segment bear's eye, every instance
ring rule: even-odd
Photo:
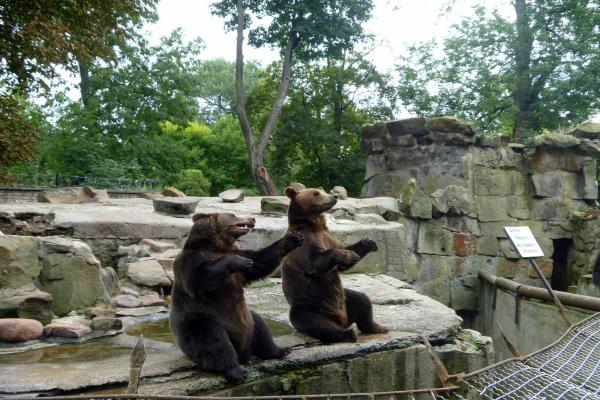
[[[315,192],[314,195],[314,196],[318,196],[321,194],[319,192]]]

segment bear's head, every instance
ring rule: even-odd
[[[291,200],[288,215],[290,217],[290,221],[304,218],[309,219],[314,219],[320,217],[322,213],[332,208],[337,202],[337,196],[331,195],[327,193],[321,188],[310,188],[299,190],[289,187],[285,189],[285,193]]]
[[[198,213],[192,216],[194,224],[188,236],[186,243],[186,247],[201,248],[207,248],[214,247],[224,250],[235,248],[237,239],[242,236],[250,232],[255,226],[255,218],[242,218],[230,213]]]

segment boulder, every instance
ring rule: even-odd
[[[230,203],[238,203],[243,201],[245,195],[244,190],[240,189],[231,189],[221,192],[219,195],[223,202]]]
[[[600,123],[594,122],[589,122],[589,121],[582,124],[578,125],[568,132],[566,134],[574,136],[578,138],[592,139],[600,139]]]
[[[40,237],[42,261],[43,268],[39,278],[41,285],[41,289],[51,294],[53,298],[52,307],[53,312],[59,316],[65,315],[72,310],[94,305],[99,300],[108,301],[108,294],[115,289],[105,287],[101,264],[95,257],[88,245],[81,241],[63,237]]]
[[[132,282],[139,285],[151,287],[164,286],[171,286],[171,281],[169,280],[162,267],[156,260],[152,259],[142,260],[128,264],[126,275]]]
[[[267,214],[287,214],[290,202],[289,198],[281,196],[279,197],[263,197],[261,200],[261,212]]]
[[[196,207],[198,203],[198,199],[189,198],[185,197],[164,197],[166,198],[154,199],[153,201],[154,211],[170,215],[181,216],[186,216],[195,212]]]
[[[166,304],[164,300],[160,298],[160,296],[155,292],[151,292],[144,294],[140,299],[142,302],[142,307],[159,306],[166,306]]]
[[[334,187],[330,192],[331,195],[338,196],[336,197],[340,200],[344,200],[348,199],[348,197],[347,190],[342,186],[334,186]]]
[[[121,320],[117,318],[113,317],[96,317],[92,320],[92,324],[91,326],[93,330],[105,331],[120,330],[122,329],[123,325]]]
[[[463,121],[457,118],[453,117],[440,117],[436,118],[432,118],[428,120],[429,128],[434,131],[445,133],[458,133],[470,136],[474,136],[475,134],[472,124]]]
[[[166,251],[171,249],[175,249],[175,244],[151,239],[144,239],[138,243],[142,246],[148,246],[152,252],[158,253],[162,253]]]
[[[161,192],[162,195],[168,197],[186,197],[186,195],[181,191],[174,187],[169,187]]]
[[[41,270],[41,266],[38,260],[38,239],[33,237],[21,236],[5,235],[0,237],[0,289],[9,288],[18,288],[31,282],[34,278],[38,276]]]
[[[138,196],[145,199],[152,200],[156,198],[160,198],[165,197],[162,193],[158,192],[143,192]]]
[[[52,318],[52,296],[51,294],[38,290],[32,282],[20,288],[16,289],[9,288],[0,290],[0,317],[18,316],[20,318],[34,319],[43,323],[48,323]]]
[[[122,294],[115,296],[112,300],[112,304],[117,307],[126,308],[134,308],[142,306],[142,299],[132,295]]]
[[[22,342],[39,338],[43,335],[44,331],[43,325],[38,321],[30,319],[12,318],[0,319],[0,341],[15,343]]]
[[[443,214],[452,215],[465,215],[474,216],[476,211],[476,204],[471,191],[464,187],[453,185],[451,185],[436,191],[430,195],[432,202],[433,215],[438,216]]]
[[[95,189],[86,185],[85,187],[76,187],[54,188],[44,190],[38,193],[37,200],[39,202],[58,204],[66,203],[71,204],[76,204],[96,202],[106,202],[109,198],[106,190],[102,189]]]
[[[87,325],[75,322],[52,322],[52,323],[44,327],[44,333],[46,336],[50,336],[70,338],[80,338],[90,333],[92,329]]]

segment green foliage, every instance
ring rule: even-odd
[[[530,52],[522,46],[528,46],[517,33],[516,24],[494,11],[489,11],[480,6],[475,8],[475,16],[453,27],[451,36],[441,43],[425,43],[413,46],[397,67],[399,74],[398,95],[411,112],[424,116],[454,115],[474,122],[480,130],[513,133],[519,111],[525,113],[537,130],[549,129],[576,124],[588,118],[600,109],[600,48],[597,41],[597,33],[600,28],[600,10],[584,0],[563,1],[545,0],[536,2],[525,1],[528,13],[526,29],[531,35]],[[521,64],[522,73],[518,76],[515,55],[518,49],[525,50]]]
[[[285,107],[272,144],[269,158],[275,178],[284,186],[293,181],[299,181],[309,186],[331,188],[336,185],[343,185],[352,195],[359,196],[364,176],[365,156],[361,153],[359,143],[361,126],[374,120],[391,118],[394,101],[390,88],[386,84],[387,78],[376,71],[374,67],[357,54],[353,54],[342,59],[329,59],[325,66],[321,66],[316,63],[299,66],[291,87],[288,102]],[[250,98],[254,103],[255,92]]]
[[[211,184],[207,178],[206,178],[201,170],[195,169],[186,169],[181,172],[179,178],[175,185],[178,189],[182,190],[186,195],[191,196],[208,196]]]

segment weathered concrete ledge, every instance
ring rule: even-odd
[[[106,203],[76,204],[15,203],[0,204],[0,211],[14,215],[19,213],[42,214],[54,213],[54,225],[60,232],[81,240],[88,244],[97,258],[102,262],[103,266],[115,266],[118,246],[136,244],[141,240],[149,238],[174,242],[181,246],[192,224],[191,217],[179,218],[156,213],[153,208],[151,200],[138,198],[136,199],[110,199]],[[406,269],[401,264],[406,260],[405,235],[403,226],[396,222],[387,222],[381,215],[398,213],[397,199],[380,198],[340,200],[332,212],[328,222],[330,230],[343,242],[349,244],[367,236],[376,241],[380,249],[378,252],[369,254],[353,271],[371,273],[384,273],[390,271]],[[286,215],[261,214],[261,197],[246,197],[244,201],[239,203],[225,203],[218,197],[201,197],[195,212],[229,212],[244,216],[252,216],[257,218],[256,228],[240,240],[241,247],[254,248],[268,245],[282,236],[287,227],[287,219]],[[337,211],[339,218],[333,217]]]
[[[146,340],[148,354],[144,367],[140,393],[179,395],[218,393],[233,395],[290,394],[385,390],[431,386],[436,384],[432,365],[420,342],[420,336],[425,335],[438,344],[437,350],[453,371],[472,370],[485,366],[492,357],[490,340],[472,332],[460,330],[461,319],[452,310],[433,300],[416,292],[407,284],[384,275],[371,276],[355,274],[342,277],[346,287],[366,292],[373,299],[375,318],[391,328],[391,333],[383,335],[360,335],[359,343],[347,343],[324,346],[312,339],[297,333],[288,334],[275,338],[279,344],[292,347],[292,353],[283,360],[256,361],[251,364],[248,382],[238,386],[229,386],[221,377],[201,372],[172,344],[161,341]],[[91,360],[86,355],[86,343],[68,350],[70,356],[53,360],[44,356],[44,349],[0,358],[0,395],[20,395],[70,393],[118,392],[123,390],[129,375],[129,353],[137,338],[125,334],[109,338],[103,338],[96,350],[102,354]],[[257,310],[270,319],[288,324],[288,308],[278,279],[272,279],[247,290],[247,299],[251,308]]]

